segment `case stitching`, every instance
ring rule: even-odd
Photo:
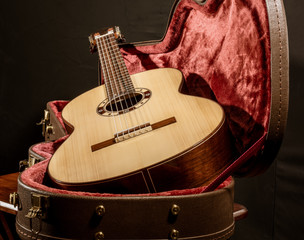
[[[40,238],[35,238],[31,235],[25,232],[24,232],[18,228],[16,228],[19,233],[26,237],[30,239],[41,240],[43,239]]]
[[[223,238],[230,234],[234,231],[234,226],[233,229],[228,232],[222,236],[216,238],[210,239],[213,240],[218,240]]]
[[[282,33],[280,20],[278,8],[277,2],[278,1],[274,0],[274,5],[275,3],[277,21],[279,36],[280,49],[279,64],[279,74],[280,88],[279,97],[280,95],[279,103],[278,120],[275,135],[278,137],[281,124],[281,119],[282,101],[282,48],[283,50],[282,43]]]

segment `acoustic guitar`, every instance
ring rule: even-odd
[[[117,193],[136,193],[155,192],[196,187],[209,182],[216,176],[231,162],[232,154],[228,130],[226,126],[224,113],[222,107],[214,101],[199,97],[187,95],[180,92],[184,83],[183,75],[179,70],[170,68],[155,69],[135,74],[130,76],[120,52],[117,40],[121,38],[119,28],[115,27],[103,32],[94,33],[90,38],[92,47],[97,49],[102,69],[104,84],[97,87],[75,98],[63,109],[62,116],[67,127],[71,133],[67,140],[60,146],[51,159],[48,166],[48,175],[52,182],[58,187],[66,189]]]

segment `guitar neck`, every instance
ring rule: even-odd
[[[107,94],[109,99],[114,99],[118,96],[124,95],[125,94],[134,92],[134,87],[127,69],[115,38],[115,34],[113,30],[111,30],[104,35],[96,34],[94,35],[96,42],[98,52],[102,70],[104,82],[106,87]]]

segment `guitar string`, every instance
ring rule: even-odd
[[[116,62],[117,63],[113,65],[116,65],[115,69],[117,70],[116,72],[120,75],[122,84],[127,94],[124,95],[124,100],[126,104],[127,108],[133,107],[132,106],[132,104],[135,105],[138,103],[137,98],[136,100],[135,90],[133,85],[129,74],[128,71],[126,73],[126,67],[121,55],[121,53],[119,50],[118,46],[114,37],[114,35],[110,35],[108,41],[109,39],[112,48],[111,49],[111,54],[115,57],[113,58]],[[141,130],[141,126],[138,115],[138,111],[134,111],[132,115],[130,111],[129,114],[128,113],[131,123],[131,130],[133,127],[133,131],[135,131],[138,126],[140,132]],[[134,116],[137,123],[136,127],[136,122],[134,125],[133,123],[132,116]],[[130,101],[131,106],[129,106],[129,104],[126,98],[126,97],[131,100]],[[135,104],[132,100],[132,96],[135,101]]]
[[[104,42],[107,47],[107,54],[109,58],[109,60],[111,71],[113,81],[112,81],[116,89],[116,91],[118,94],[117,98],[119,99],[118,105],[119,104],[123,112],[124,112],[124,108],[121,99],[123,95],[123,89],[120,87],[119,82],[121,81],[118,81],[119,77],[115,68],[115,62],[114,64],[115,56],[114,57],[111,50],[112,46],[112,45],[108,38],[113,35],[114,37],[114,34],[108,34],[104,36]],[[125,123],[129,137],[131,137],[130,132],[130,128],[129,128],[127,119],[125,114],[122,114],[123,117],[122,117]],[[119,109],[117,109],[118,114],[120,117]],[[122,128],[122,133],[124,138],[124,132]]]
[[[116,119],[115,115],[113,114],[114,112],[112,103],[112,99],[113,99],[116,109],[118,109],[117,106],[117,104],[115,100],[115,95],[112,84],[111,78],[107,64],[107,59],[105,51],[105,47],[103,46],[102,41],[103,36],[100,36],[100,37],[98,40],[100,44],[100,51],[101,55],[100,59],[103,64],[102,63],[103,67],[104,76],[107,75],[107,80],[108,86],[107,90],[108,94],[108,98],[112,115],[114,121],[115,133],[118,134]],[[122,125],[121,120],[119,115],[118,117],[119,123],[122,129]],[[112,97],[111,95],[112,92]],[[105,79],[106,81],[106,78]]]
[[[122,72],[127,78],[128,81],[129,79],[129,84],[127,84],[132,90],[133,98],[134,98],[136,102],[135,104],[139,103],[138,102],[135,96],[135,90],[133,85],[128,71],[122,58],[118,58],[118,62],[123,66],[123,70]],[[147,120],[146,122],[144,119],[145,118],[141,108],[137,108],[135,112],[136,114],[136,119],[140,118],[140,120],[139,122],[142,122],[144,125],[144,127],[142,127],[142,124],[138,124],[139,130],[140,132],[142,129],[142,128],[144,129],[149,125]],[[115,54],[121,56],[121,53],[117,45],[115,43],[115,48],[113,49],[114,53]],[[113,35],[112,43],[114,41],[116,42]],[[139,114],[139,117],[138,116]]]
[[[117,87],[117,81],[113,67],[113,60],[110,55],[109,50],[110,52],[110,47],[106,39],[109,34],[106,34],[102,36],[102,42],[105,46],[105,55],[107,55],[108,64],[109,72],[108,70],[109,75],[112,75],[112,81],[110,81],[110,83],[112,90],[113,93],[116,91],[117,94],[112,94],[114,95],[113,101],[115,102],[116,112],[117,110],[117,116],[118,116],[121,129],[122,137],[125,138],[125,136],[122,118],[123,118],[127,128],[128,129],[128,126],[125,114],[119,114],[119,110],[118,105],[123,109],[122,103],[120,100],[118,103],[116,99],[119,99],[121,94],[120,95],[120,90],[118,85]],[[129,130],[128,131],[128,133],[130,137]],[[117,133],[116,132],[118,138],[118,131]],[[123,115],[123,117],[120,116]]]
[[[114,55],[118,56],[117,59],[119,61],[117,61],[119,68],[122,67],[123,71],[120,70],[122,74],[123,77],[124,75],[124,82],[126,87],[130,92],[134,93],[134,89],[135,90],[126,67],[124,62],[121,56],[121,53],[117,44],[114,44],[112,50]],[[111,43],[116,42],[116,41],[113,34],[112,37],[112,39],[110,39]],[[127,79],[127,82],[125,82],[126,81]]]
[[[116,136],[118,139],[119,133],[120,132],[122,132],[122,136],[124,139],[124,131],[121,131],[124,129],[123,124],[122,118],[120,114],[119,113],[119,109],[117,100],[119,96],[119,90],[116,85],[115,77],[114,72],[112,67],[111,58],[109,54],[109,45],[108,47],[105,39],[107,35],[108,34],[106,34],[102,36],[101,40],[104,47],[104,55],[107,60],[106,63],[107,68],[110,81],[109,81],[112,91],[112,98],[110,103],[112,107],[112,102],[114,103],[116,112],[118,114],[115,114],[115,111],[112,111],[112,113],[115,117],[119,119],[120,129],[120,131],[116,132]]]
[[[99,39],[95,38],[98,51],[99,56],[102,69],[104,79],[104,83],[106,87],[106,90],[108,94],[108,98],[110,102],[110,90],[109,81],[105,79],[107,78],[106,73],[107,72],[105,64],[103,59],[102,52],[102,48],[100,38]],[[112,115],[112,117],[114,124],[114,131],[117,132],[117,128],[116,121],[114,115]],[[113,109],[112,105],[110,105],[111,111],[113,111]]]
[[[135,90],[131,80],[130,77],[129,73],[126,70],[125,64],[121,56],[121,54],[117,45],[118,44],[112,44],[117,41],[115,40],[113,35],[110,37],[113,39],[109,39],[112,45],[112,52],[114,56],[116,56],[115,60],[116,60],[119,71],[122,78],[122,82],[124,86],[128,93],[135,93]]]
[[[129,88],[126,88],[125,80],[125,76],[121,73],[121,71],[119,63],[119,55],[115,54],[114,50],[117,45],[117,43],[114,37],[114,34],[109,34],[106,38],[109,44],[109,51],[111,55],[112,63],[112,64],[114,68],[114,73],[116,74],[116,78],[121,80],[116,82],[117,83],[122,92],[120,98],[122,98],[128,110],[130,107],[127,100],[126,96],[127,94],[130,100]],[[125,113],[127,112],[123,109],[123,106],[121,102],[121,106],[123,110],[124,115],[128,133],[129,137],[133,137],[131,135],[132,124],[134,126],[132,119],[128,113],[131,124],[131,127],[129,127],[127,117]],[[135,127],[133,127],[133,130],[135,130]]]
[[[114,35],[110,35],[108,39],[109,42],[111,46],[111,50],[110,51],[112,55],[114,60],[117,62],[115,64],[114,62],[114,67],[117,66],[116,69],[118,68],[118,71],[117,71],[121,77],[121,80],[122,86],[126,91],[128,93],[132,92],[133,94],[134,92],[134,88],[132,85],[132,83],[129,74],[125,74],[125,73],[121,71],[121,67],[123,70],[124,64],[121,60],[121,54],[116,43],[116,41],[114,37]]]

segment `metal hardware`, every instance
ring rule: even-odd
[[[170,239],[175,240],[177,240],[179,236],[179,231],[175,229],[172,229],[170,233]]]
[[[42,160],[38,158],[31,154],[29,154],[28,159],[29,160],[23,160],[19,162],[19,172],[22,172],[29,167],[30,167],[37,163],[41,161]]]
[[[23,172],[27,167],[28,169],[28,161],[27,160],[23,160],[19,162],[19,172]]]
[[[42,214],[42,210],[40,208],[36,207],[32,207],[28,210],[30,211],[24,216],[31,219],[38,217],[36,218],[40,218]]]
[[[46,133],[50,135],[55,134],[54,130],[54,126],[53,128],[52,124],[48,124],[46,127],[45,132]]]
[[[178,215],[180,211],[180,207],[178,205],[174,204],[173,204],[171,208],[171,211],[172,215],[177,216]]]
[[[30,154],[29,153],[28,162],[28,167],[30,167],[37,163],[41,161],[41,160]]]
[[[39,123],[36,124],[38,125],[42,125],[42,136],[45,137],[45,135],[47,132],[47,126],[49,126],[50,118],[50,112],[48,110],[44,110],[44,116]]]
[[[19,210],[19,197],[18,193],[14,192],[12,193],[10,193],[9,198],[9,203],[13,205],[14,207],[18,207]]]
[[[104,235],[103,232],[99,231],[101,232],[97,232],[95,235],[95,239],[98,240],[104,239]]]
[[[102,205],[100,205],[96,207],[95,211],[98,216],[103,216],[105,213],[105,207]]]
[[[42,195],[38,194],[32,193],[31,200],[32,206],[29,210],[25,217],[32,219],[35,218],[45,219],[47,215],[47,209],[49,206],[49,196]]]

